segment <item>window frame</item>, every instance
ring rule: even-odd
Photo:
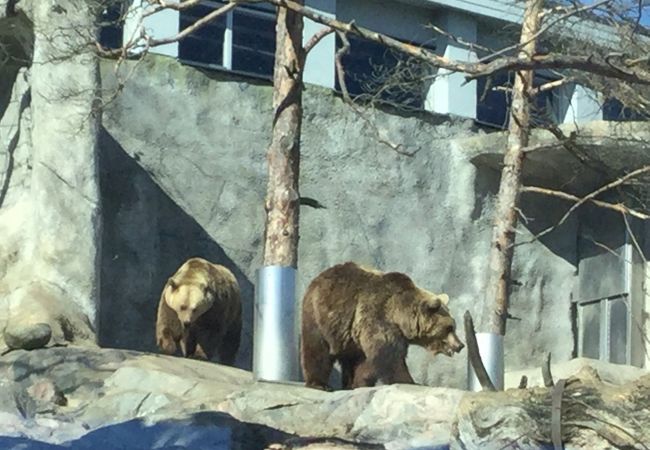
[[[197,67],[201,67],[213,70],[232,72],[232,73],[265,80],[272,80],[273,73],[261,73],[253,71],[243,70],[233,68],[234,40],[234,36],[237,32],[237,27],[234,19],[235,15],[235,10],[239,9],[238,13],[244,13],[250,16],[257,17],[263,19],[271,19],[275,31],[275,18],[277,9],[273,5],[261,4],[240,4],[235,8],[227,12],[224,16],[226,21],[222,36],[215,36],[215,40],[222,43],[221,64],[207,63],[186,58],[181,54],[182,50],[180,43],[177,58],[181,63]],[[227,2],[216,0],[202,0],[198,5],[215,9],[224,6]],[[183,11],[179,11],[179,31],[183,31],[180,27]],[[275,55],[273,51],[273,60]],[[275,45],[275,39],[273,41]]]
[[[390,47],[356,36],[350,35],[348,38],[351,47],[344,58],[348,58],[352,57],[353,47],[353,42],[357,42],[383,49],[383,51],[380,57],[381,62],[371,62],[374,55],[371,55],[368,61],[362,63],[370,70],[367,72],[348,72],[348,65],[344,63],[344,67],[345,71],[344,75],[349,94],[352,99],[366,95],[376,95],[371,92],[365,91],[360,86],[360,92],[353,91],[350,87],[350,82],[348,75],[351,77],[357,75],[367,76],[368,81],[372,79],[374,67],[380,66],[384,68],[386,59],[392,57],[389,53],[393,51]],[[404,101],[391,99],[392,95],[388,93],[379,97],[380,102],[400,108],[419,111],[424,111],[427,96],[426,81],[422,81],[422,91],[420,95],[421,99],[417,103],[418,107]],[[424,48],[434,52],[436,48],[435,44],[420,43],[399,38],[393,36],[387,35],[389,37],[403,43]],[[333,90],[338,93],[342,93],[339,77],[335,75]],[[342,42],[337,34],[335,45],[335,54],[342,48]],[[353,82],[361,86],[366,80],[358,81]],[[408,93],[404,92],[402,97],[411,97]],[[395,57],[395,67],[399,61]],[[413,93],[412,97],[417,97]]]
[[[495,121],[491,121],[486,115],[489,103],[488,101],[481,102],[481,97],[491,95],[491,92],[484,93],[484,88],[487,83],[487,79],[497,77],[481,77],[477,80],[476,87],[476,122],[483,125],[495,127],[499,129],[507,129],[509,121],[510,112],[510,108],[512,100],[512,86],[514,82],[515,73],[510,71],[504,74],[502,73],[496,74],[501,76],[506,82],[497,84],[491,81],[491,89],[498,87],[507,87],[507,90],[502,90],[504,99],[502,104],[490,109],[503,112],[503,123],[499,124]],[[543,113],[539,113],[535,109],[537,105],[534,101],[530,113],[530,119],[532,124],[543,125],[550,117],[551,123],[556,124],[560,123],[559,117],[562,91],[556,88],[537,94],[535,100],[542,98],[549,98],[550,100]],[[534,72],[533,88],[559,79],[560,78],[545,71]],[[539,118],[549,114],[548,119],[539,120]]]

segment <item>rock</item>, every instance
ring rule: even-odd
[[[268,446],[266,450],[377,450],[385,448],[382,444],[370,444],[347,441],[342,439],[330,438],[292,438],[280,444],[273,444]]]
[[[27,393],[36,401],[49,405],[66,406],[67,404],[67,399],[57,386],[50,380],[42,379],[33,384],[27,389]]]
[[[594,376],[593,368],[581,371],[580,376],[567,379],[562,395],[560,412],[561,422],[561,437],[564,448],[581,449],[631,448],[645,448],[644,443],[649,441],[647,431],[650,427],[650,374],[623,385],[606,384]],[[479,448],[488,450],[506,448],[552,448],[551,436],[552,390],[545,388],[529,389],[512,389],[504,392],[471,394],[461,399],[452,435],[451,449]]]
[[[18,349],[31,350],[41,348],[46,346],[50,340],[52,335],[52,330],[49,324],[45,323],[28,323],[26,324],[10,322],[9,326],[5,329],[4,338],[7,345],[10,349]]]
[[[571,360],[553,364],[551,366],[551,373],[555,381],[562,378],[567,379],[582,372],[581,378],[594,376],[599,377],[602,381],[614,384],[623,384],[631,382],[649,373],[647,369],[611,363],[604,361],[586,358],[576,358]],[[528,380],[528,387],[540,387],[544,386],[541,369],[541,361],[540,366],[526,369],[505,372],[505,389],[517,387],[522,376],[527,376]]]
[[[346,391],[324,392],[293,384],[256,382],[248,371],[195,360],[121,350],[76,347],[70,346],[11,352],[0,359],[0,448],[22,445],[26,448],[93,450],[104,448],[139,450],[229,449],[320,450],[494,449],[509,448],[515,443],[521,448],[544,448],[550,445],[551,390],[543,388],[473,393],[452,389],[407,385],[392,385]],[[636,448],[637,442],[645,442],[650,424],[650,374],[622,386],[601,382],[586,369],[567,381],[562,404],[562,436],[566,448]]]
[[[51,436],[43,441],[54,444],[74,444],[75,449],[89,448],[103,440],[122,442],[131,435],[130,449],[169,448],[209,448],[208,444],[223,446],[224,436],[229,435],[235,448],[264,448],[272,444],[286,445],[290,448],[326,448],[365,449],[382,448],[390,443],[393,450],[408,448],[410,442],[432,445],[448,438],[456,404],[465,393],[457,390],[416,386],[387,386],[329,393],[294,384],[256,382],[250,372],[196,360],[118,350],[83,348],[70,346],[26,351],[16,350],[0,358],[0,380],[8,380],[0,393],[17,394],[21,405],[4,408],[18,417],[28,417],[35,423],[46,419],[55,420],[28,428],[22,435],[36,438]],[[156,432],[169,438],[165,445],[160,440],[152,444]],[[309,439],[300,441],[286,441],[297,436]],[[68,401],[64,406],[57,391]]]
[[[95,335],[87,317],[78,307],[66,297],[64,291],[56,286],[44,282],[36,281],[13,290],[4,300],[8,307],[7,318],[7,328],[4,335],[7,347],[12,348],[34,349],[48,345],[65,345],[70,344],[95,346]],[[50,336],[45,340],[48,331]]]

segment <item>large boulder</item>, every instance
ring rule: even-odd
[[[106,447],[135,450],[164,449],[317,449],[487,449],[508,448],[516,443],[521,448],[545,448],[551,445],[552,390],[547,388],[517,389],[494,393],[473,393],[459,390],[408,385],[395,385],[331,392],[308,389],[297,383],[272,383],[256,381],[250,372],[202,361],[121,350],[83,348],[70,346],[30,351],[15,350],[0,358],[0,448],[43,449],[75,448],[93,450]],[[566,448],[636,448],[648,439],[647,431],[650,427],[650,374],[623,385],[604,384],[592,367],[586,367],[568,380],[563,392],[561,437]]]
[[[19,287],[0,299],[0,306],[6,321],[0,335],[0,350],[15,349],[31,350],[48,346],[58,346],[71,344],[91,346],[95,346],[95,335],[92,327],[86,315],[81,312],[77,305],[68,299],[63,291],[56,286],[43,282],[34,282],[23,286]]]

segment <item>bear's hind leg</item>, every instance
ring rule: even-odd
[[[407,369],[405,361],[407,354],[407,344],[399,331],[378,327],[367,327],[366,331],[360,336],[360,345],[366,356],[365,361],[358,366],[354,374],[353,388],[367,386],[374,386],[379,380],[385,384],[392,384],[396,383],[413,384],[413,380]]]
[[[347,390],[352,389],[354,384],[354,380],[355,374],[359,366],[363,363],[363,357],[353,358],[348,357],[346,358],[340,358],[339,361],[341,368],[341,381],[342,389]]]

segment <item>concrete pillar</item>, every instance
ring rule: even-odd
[[[281,382],[300,380],[299,345],[299,310],[295,293],[296,269],[292,267],[278,266],[265,266],[258,271],[254,316],[253,374],[257,380]]]
[[[475,81],[465,84],[465,75],[461,73],[452,73],[441,68],[435,80],[429,88],[425,102],[425,109],[436,113],[449,114],[470,118],[476,118],[477,89]],[[475,19],[468,15],[453,11],[449,11],[444,13],[437,23],[443,30],[467,42],[476,42],[477,36],[477,27]],[[476,60],[476,54],[448,39],[442,38],[437,41],[439,47],[438,52],[447,58],[464,61]]]
[[[161,38],[175,36],[179,31],[179,12],[172,10],[165,10],[147,17],[143,21],[142,16],[145,11],[153,7],[152,4],[145,0],[134,0],[129,10],[125,19],[123,35],[123,40],[124,44],[136,40],[137,42],[141,28],[143,25],[149,36],[160,39]],[[178,42],[157,46],[149,50],[152,53],[175,57],[178,57]]]
[[[308,83],[331,88],[335,88],[335,61],[336,43],[335,34],[332,33],[321,40],[318,45],[314,47],[307,57],[303,80]],[[306,0],[306,6],[317,10],[323,15],[334,18],[336,15],[336,0]],[[303,42],[307,43],[313,35],[325,27],[309,19],[305,18],[304,23],[303,38]]]
[[[598,99],[597,93],[581,85],[571,85],[562,90],[562,99],[559,120],[564,123],[583,123],[598,120],[602,120],[602,106]]]

